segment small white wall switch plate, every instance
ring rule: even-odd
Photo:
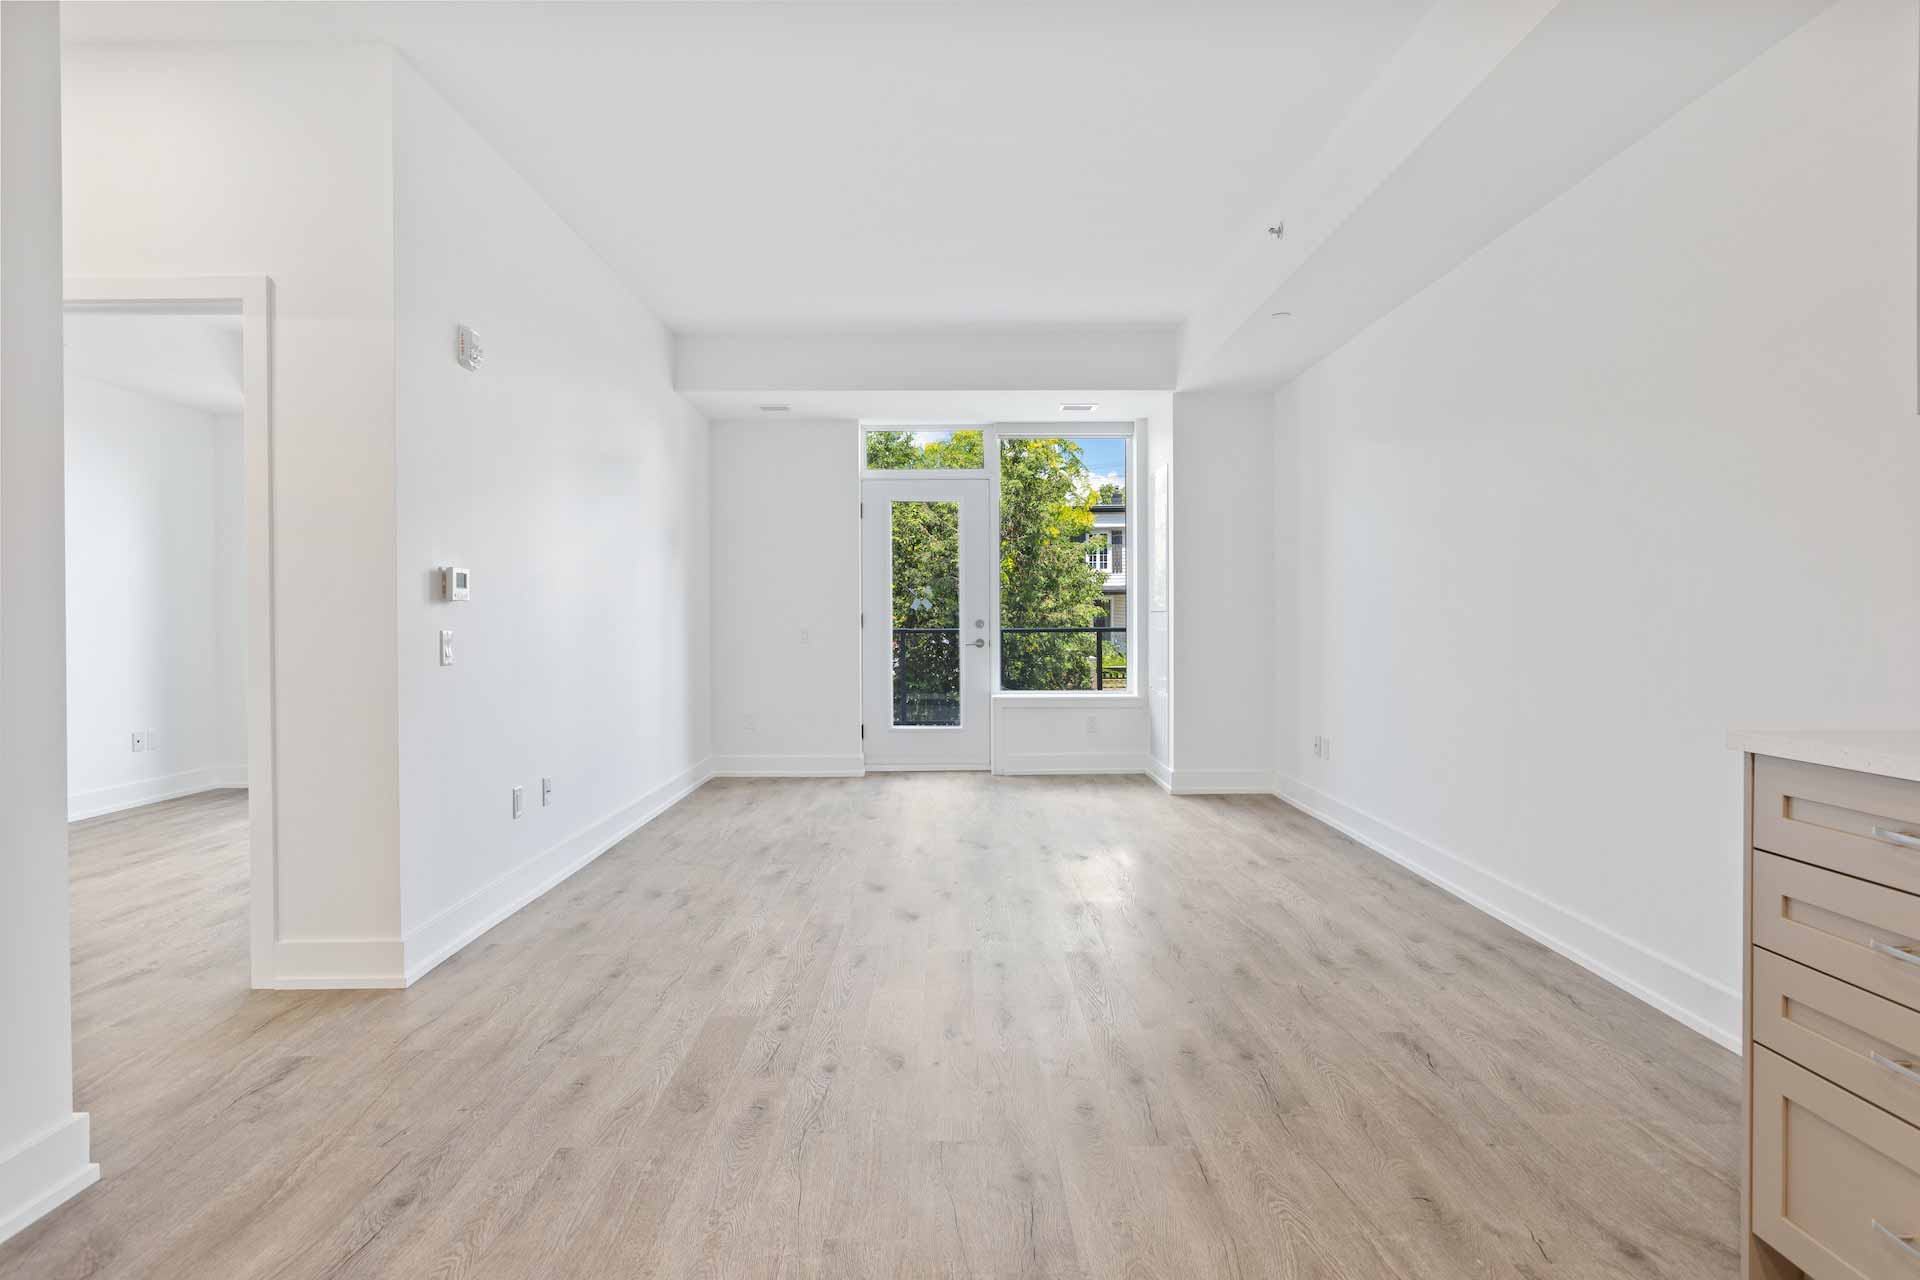
[[[553,787],[552,778],[542,777],[541,782],[541,802],[543,807],[547,807],[551,802]]]
[[[523,788],[519,786],[512,787],[511,803],[512,817],[517,819],[522,816],[524,804]]]
[[[441,666],[450,666],[454,664],[453,631],[449,629],[444,629],[439,632],[439,662]]]
[[[145,731],[134,731],[131,736],[131,751],[135,753],[144,752],[147,748],[147,735]]]

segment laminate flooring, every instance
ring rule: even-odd
[[[72,836],[76,1106],[90,1112],[102,1182],[0,1248],[0,1280],[305,1278],[962,1277],[1686,1278],[1735,1274],[1741,1134],[1738,1058],[1276,799],[1169,797],[1145,779],[892,774],[853,780],[713,781],[403,992],[255,992],[248,989],[245,794],[213,793],[74,825]]]

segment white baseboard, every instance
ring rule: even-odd
[[[994,772],[1006,776],[1041,775],[1139,774],[1145,771],[1146,762],[1138,752],[1058,752],[1009,754],[995,761]]]
[[[269,989],[394,989],[406,986],[403,944],[399,938],[333,938],[279,939],[273,945],[273,973],[270,979],[254,986]]]
[[[247,787],[246,765],[205,767],[98,789],[70,794],[68,802],[69,821],[77,821],[216,789]]]
[[[862,755],[801,754],[797,755],[716,755],[713,760],[712,776],[725,778],[818,777],[856,777],[864,775],[867,766]]]
[[[704,784],[714,774],[709,762],[702,761],[615,813],[511,869],[406,934],[400,971],[404,980],[398,985],[411,985],[456,952],[598,858],[603,853]]]
[[[1144,764],[1144,770],[1148,777],[1170,793],[1172,792],[1173,778],[1172,770],[1163,762],[1149,754]]]
[[[76,1112],[0,1155],[0,1243],[5,1241],[99,1180],[99,1166],[90,1160],[90,1115]]]
[[[1218,770],[1176,769],[1153,775],[1172,795],[1271,794],[1273,790],[1272,773],[1262,769]]]
[[[1731,1050],[1741,1052],[1741,994],[1528,889],[1341,802],[1297,778],[1276,777],[1273,794],[1571,960],[1646,1003]]]

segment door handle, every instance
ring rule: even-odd
[[[982,648],[986,648],[987,642],[984,638],[978,638],[970,643],[971,647]]]

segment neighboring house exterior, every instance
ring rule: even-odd
[[[1104,589],[1108,606],[1108,625],[1124,628],[1127,624],[1127,516],[1125,504],[1096,503],[1092,507],[1095,534],[1106,533],[1108,543],[1106,547],[1091,546],[1087,553],[1088,563],[1106,573]]]

